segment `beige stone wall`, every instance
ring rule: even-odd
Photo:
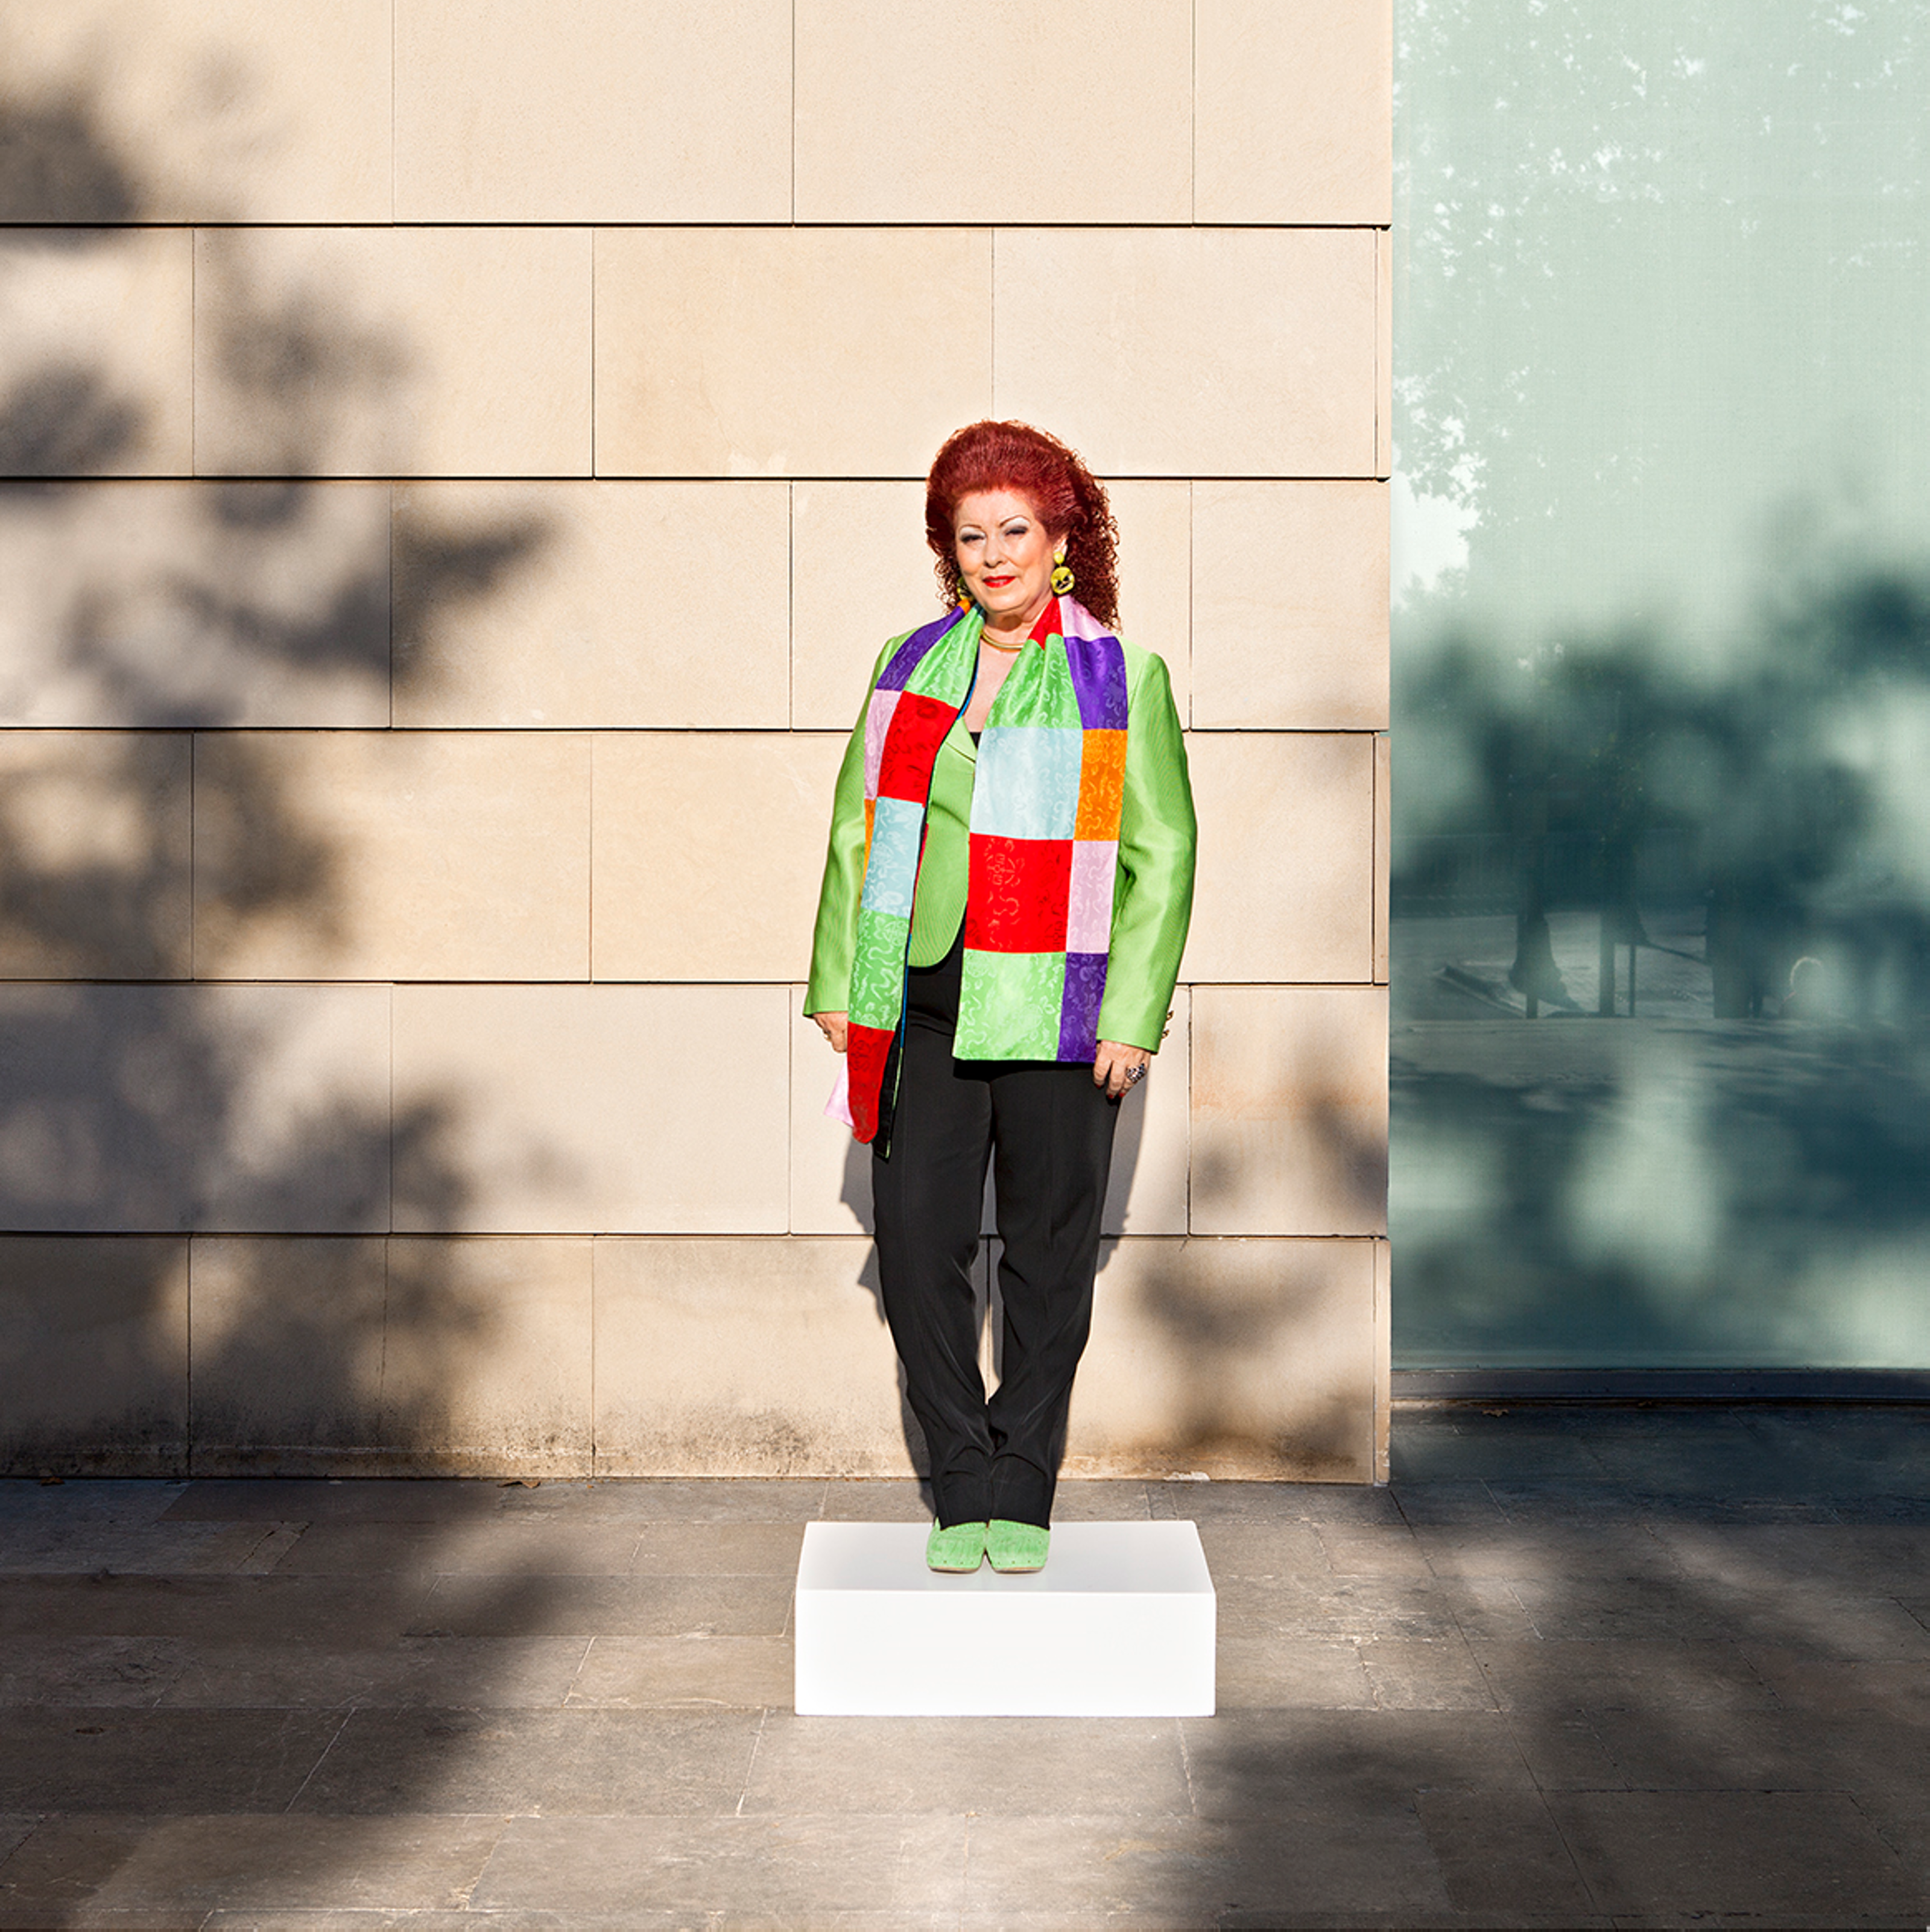
[[[0,1466],[151,1470],[897,1472],[910,1454],[869,1262],[866,1160],[821,1113],[833,1064],[798,1008],[833,771],[878,643],[936,611],[917,482],[944,433],[985,414],[1028,416],[1067,436],[1115,485],[1125,630],[1166,657],[1187,724],[1202,841],[1198,908],[1169,1042],[1124,1120],[1094,1342],[1075,1405],[1074,1469],[1371,1478],[1384,1470],[1389,0],[985,0],[970,13],[914,0],[0,0]]]

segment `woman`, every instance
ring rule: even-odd
[[[846,1061],[853,1132],[872,1145],[876,1238],[884,1310],[929,1452],[936,1514],[926,1558],[938,1570],[1041,1568],[1074,1374],[1089,1328],[1098,1239],[1118,1100],[1142,1078],[1163,1034],[1190,916],[1196,829],[1178,722],[1163,661],[1115,638],[1115,526],[1103,488],[1069,448],[1022,423],[985,422],[956,432],[941,449],[927,482],[926,527],[948,613],[884,646],[839,774],[805,1007]],[[996,1176],[1004,1328],[1001,1381],[988,1402],[980,1372],[972,1276],[987,1160]]]

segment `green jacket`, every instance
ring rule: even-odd
[[[1160,1042],[1181,962],[1191,909],[1196,829],[1181,728],[1164,662],[1157,656],[1122,640],[1128,683],[1127,748],[1112,931],[1098,1037],[1156,1052]],[[947,736],[935,763],[911,923],[911,964],[936,964],[950,949],[963,917],[968,884],[968,830],[976,751],[961,718]],[[869,686],[838,776],[804,1012],[847,1011],[864,862],[864,726]],[[893,646],[887,644],[872,670],[874,685]]]

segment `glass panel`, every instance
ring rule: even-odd
[[[1398,0],[1397,49],[1393,1224],[1396,1363],[1421,1366],[1918,1366],[1930,1361],[1930,7],[1888,0]]]

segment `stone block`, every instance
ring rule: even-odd
[[[791,10],[788,0],[738,0],[729,7],[692,8],[677,0],[584,0],[563,8],[541,0],[401,0],[395,8],[395,198],[398,220],[449,223],[788,222],[791,218]]]
[[[1195,12],[1194,219],[1205,224],[1386,225],[1391,215],[1392,4],[1385,0],[1201,0]]]
[[[1127,1239],[1103,1248],[1091,1337],[1074,1390],[1066,1473],[1207,1473],[1217,1478],[1369,1482],[1373,1480],[1374,1309],[1372,1243],[1355,1240]]]
[[[188,1438],[188,1243],[182,1238],[107,1238],[19,1235],[0,1238],[0,1469],[26,1474],[50,1465],[60,1472],[146,1476],[175,1474],[185,1471]]]
[[[1243,982],[1366,982],[1371,971],[1373,846],[1373,740],[1364,734],[1192,733],[1187,744],[1202,853],[1184,973],[1189,980]]]
[[[1109,484],[1108,492],[1119,530],[1120,634],[1160,656],[1166,664],[1181,722],[1190,721],[1192,708],[1191,592],[1193,571],[1190,485],[1178,482],[1125,479]]]
[[[1190,1223],[1195,1233],[1322,1235],[1385,1234],[1387,1147],[1387,993],[1379,987],[1194,987],[1193,1004],[1193,1157]]]
[[[399,986],[395,990],[395,1227],[411,1232],[781,1232],[787,1214],[788,989],[786,986]]]
[[[1201,483],[1193,488],[1193,724],[1196,728],[1318,730],[1385,729],[1388,718],[1389,530],[1387,488],[1376,481]]]
[[[192,263],[190,235],[177,229],[63,229],[23,227],[0,232],[0,476],[181,476],[190,470],[193,452]]]
[[[796,220],[834,223],[1015,222],[1048,218],[1067,223],[1184,223],[1192,219],[1192,10],[1187,0],[1148,0],[1126,9],[1098,0],[1061,0],[1046,22],[1021,0],[992,0],[965,22],[937,0],[804,0],[797,10]],[[1021,155],[1022,166],[985,166],[984,158]]]
[[[202,230],[195,242],[194,448],[196,472],[206,476],[575,476],[590,473],[591,442],[590,232],[585,229],[468,226]]]
[[[383,727],[389,724],[389,518],[387,487],[359,484],[212,484],[184,481],[0,487],[0,573],[11,588],[0,616],[0,721],[34,727],[257,726]]]
[[[0,978],[49,980],[89,977],[132,980],[187,977],[191,947],[191,746],[185,734],[13,731],[0,733],[0,843],[8,857],[0,880]]]
[[[1374,774],[1375,843],[1373,980],[1386,984],[1389,977],[1389,925],[1391,914],[1391,746],[1389,736],[1381,733],[1374,740]]]
[[[869,1234],[872,1230],[872,1151],[853,1139],[848,1127],[824,1112],[842,1066],[815,1021],[801,1013],[804,987],[791,987],[791,1054],[790,1231],[794,1234]]]
[[[592,1466],[592,1244],[587,1238],[452,1240],[396,1236],[389,1242],[382,1420],[384,1439],[439,1468],[468,1472],[588,1476]]]
[[[1391,1481],[1391,1247],[1388,1240],[1381,1238],[1373,1243],[1375,1324],[1374,1456],[1373,1481],[1379,1485]]]
[[[0,39],[10,80],[10,145],[24,159],[6,220],[79,224],[230,222],[302,224],[386,221],[391,218],[391,27],[389,0],[316,0],[304,6],[264,6],[257,0],[151,0],[132,8],[116,0],[65,0],[50,7],[26,0],[0,13]]]
[[[197,740],[195,790],[195,955],[197,976],[205,978],[583,979],[589,970],[591,740],[586,734],[332,733],[205,734]]]
[[[381,1444],[387,1243],[376,1236],[280,1238],[201,1236],[194,1243],[191,1266],[193,1411],[196,1447],[219,1467],[254,1467],[263,1473],[308,1472],[317,1451],[374,1448]],[[296,1459],[284,1468],[276,1454]]]
[[[1390,233],[1377,230],[1375,238],[1376,273],[1376,424],[1375,476],[1383,479],[1390,478],[1392,472],[1393,244]]]
[[[587,1474],[590,1464],[590,1255],[588,1240],[201,1238],[194,1254],[195,1436],[198,1450],[222,1466],[255,1471]]]
[[[1375,473],[1375,244],[1370,230],[1009,228],[998,231],[993,281],[998,321],[994,380],[995,413],[1037,422],[1076,447],[1097,473],[1111,476],[1368,476]],[[1104,290],[1106,326],[1068,334],[1064,290]]]
[[[1190,988],[1182,986],[1175,990],[1172,1018],[1146,1079],[1136,1093],[1121,1101],[1103,1226],[1107,1234],[1181,1234],[1187,1231],[1190,1119]]]
[[[987,229],[688,228],[599,230],[596,238],[596,468],[599,476],[921,477],[946,434],[989,413],[992,392],[992,236]]]
[[[872,1249],[863,1238],[601,1240],[595,1245],[597,1473],[611,1475],[906,1474],[911,1462],[894,1351],[878,1301]]]
[[[395,723],[403,726],[532,728],[781,729],[788,723],[788,492],[783,484],[575,482],[506,484],[461,482],[411,484],[396,491]]]
[[[885,641],[941,615],[932,553],[924,541],[923,482],[815,482],[792,484],[792,722],[794,728],[849,731],[860,707],[866,677]],[[1121,533],[1121,634],[1161,656],[1167,664],[1182,720],[1188,715],[1190,551],[1187,484],[1130,478],[1108,486]],[[854,583],[848,560],[852,542],[875,546],[878,556]]]
[[[850,732],[864,699],[866,680],[885,642],[941,615],[933,556],[924,539],[923,482],[818,481],[791,484],[791,723],[794,728]],[[863,567],[854,568],[854,554],[864,559]]]
[[[386,1226],[389,1197],[389,990],[374,986],[0,986],[0,1226],[24,1231],[154,1233],[203,1228],[264,1232],[362,1232]]]
[[[798,980],[806,975],[836,776],[845,740],[833,734],[662,734],[597,736],[593,874],[595,976],[600,980],[732,981]]]

